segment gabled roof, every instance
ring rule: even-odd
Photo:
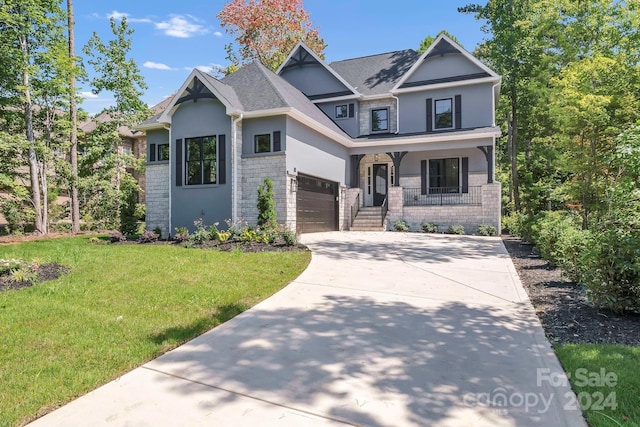
[[[318,64],[325,68],[328,72],[341,82],[345,87],[355,95],[359,94],[358,90],[342,76],[333,69],[311,49],[303,42],[299,42],[276,71],[276,75],[280,75],[283,70],[305,59],[296,59],[295,56],[299,53],[302,48],[306,53],[307,60]]]
[[[197,69],[193,69],[189,76],[174,96],[165,110],[157,120],[160,123],[169,123],[171,116],[179,104],[186,99],[199,94],[205,89],[209,91],[212,95],[225,105],[228,114],[236,112],[242,111],[242,105],[233,89],[215,78]]]
[[[156,128],[161,127],[163,124],[159,120],[162,114],[173,99],[174,95],[171,95],[159,103],[150,108],[154,115],[141,123],[135,126],[135,129],[140,130],[144,130]]]
[[[467,59],[481,69],[483,73],[473,76],[470,80],[486,77],[493,79],[500,79],[500,77],[492,70],[468,52],[460,45],[444,34],[440,34],[431,45],[415,62],[411,67],[393,87],[390,91],[394,92],[402,88],[405,83],[411,76],[421,65],[427,59],[437,55],[443,55],[455,53],[461,54]]]
[[[418,53],[411,49],[392,52],[333,62],[328,65],[342,76],[358,91],[365,96],[388,94],[396,84],[411,68],[419,57]]]
[[[93,132],[97,127],[99,123],[107,123],[113,121],[112,117],[106,112],[103,112],[98,115],[83,122],[78,125],[78,129],[87,134]],[[137,138],[145,136],[137,130],[137,128],[132,129],[127,126],[123,125],[118,127],[117,132],[121,137],[132,138]]]
[[[300,91],[281,77],[275,74],[259,62],[255,61],[221,80],[223,83],[233,88],[242,103],[245,112],[254,112],[259,111],[292,108],[343,136],[348,137],[342,130]]]

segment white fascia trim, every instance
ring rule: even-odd
[[[385,94],[369,95],[363,95],[360,100],[367,101],[371,101],[387,99],[393,99],[393,94],[391,93],[383,93]]]
[[[159,118],[159,122],[167,123],[171,123],[171,117],[177,108],[178,107],[177,102],[190,84],[194,77],[198,77],[198,80],[213,93],[220,102],[226,107],[226,111],[228,115],[230,115],[238,112],[231,106],[229,101],[209,82],[207,77],[204,73],[197,69],[193,69],[172,100],[165,109],[163,113]]]
[[[247,112],[242,113],[245,119],[265,117],[279,115],[285,115],[289,114],[292,109],[291,107],[283,107],[284,108],[258,110]]]
[[[451,141],[473,140],[500,137],[501,133],[500,129],[490,130],[469,133],[446,133],[435,135],[421,135],[409,138],[404,138],[376,140],[357,142],[352,146],[362,148],[395,146],[416,144],[419,143],[433,143]]]
[[[353,147],[357,144],[350,138],[342,135],[335,131],[319,123],[306,115],[295,109],[290,109],[292,110],[287,114],[294,119],[319,132],[346,147]]]
[[[132,129],[140,131],[145,131],[158,129],[162,129],[166,127],[168,123],[156,123],[152,124],[142,125],[142,124],[132,127]]]
[[[346,95],[348,96],[344,96],[329,98],[325,98],[313,100],[311,102],[315,104],[332,102],[336,102],[354,100],[360,99],[363,97],[360,95]]]
[[[399,94],[417,92],[422,92],[430,90],[434,90],[446,88],[472,85],[488,83],[498,83],[501,81],[500,77],[484,77],[484,78],[464,80],[422,86],[418,86],[407,88],[395,89],[391,92],[394,94]]]
[[[303,42],[299,42],[292,50],[276,71],[276,74],[279,76],[281,71],[284,67],[294,55],[298,48],[303,48],[308,53],[336,78],[349,90],[353,92],[356,95],[360,95],[358,91],[353,87],[311,49]]]
[[[454,47],[464,56],[476,65],[493,77],[499,77],[496,73],[468,52],[461,46],[450,38],[443,34],[440,34],[434,41],[400,80],[391,91],[395,93],[421,65],[425,59],[442,39],[446,41]]]

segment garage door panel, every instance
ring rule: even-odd
[[[333,182],[306,176],[299,176],[298,180],[297,203],[297,231],[303,233],[338,230],[338,226],[337,215],[338,211],[337,194],[338,183]]]

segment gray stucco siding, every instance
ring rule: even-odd
[[[323,103],[318,103],[317,106],[329,117],[344,131],[350,136],[354,138],[359,136],[359,130],[360,128],[358,120],[359,116],[359,104],[357,100],[346,100],[342,101]],[[336,110],[336,106],[343,105],[347,105],[347,109],[350,104],[354,104],[354,117],[340,118],[335,118]]]
[[[242,122],[242,155],[261,155],[255,153],[254,143],[255,135],[267,134],[271,134],[271,142],[273,147],[273,132],[277,131],[281,132],[281,150],[283,153],[286,149],[286,116],[283,115],[279,116],[268,117],[249,119],[244,119]]]
[[[149,155],[151,151],[150,145],[154,144],[156,145],[165,144],[169,144],[169,131],[165,129],[155,129],[146,131],[146,151],[147,155],[146,160],[150,161]]]
[[[456,95],[461,95],[461,127],[465,129],[492,126],[493,122],[492,100],[493,98],[492,87],[491,83],[478,84],[432,90],[426,90],[418,92],[399,94],[400,122],[400,134],[425,132],[427,128],[426,105],[426,100],[430,98],[433,100],[451,98],[453,103]]]
[[[452,54],[454,55],[436,56],[426,59],[414,72],[405,83],[417,82],[436,79],[475,74],[485,72],[482,69],[461,54]]]
[[[315,131],[292,119],[287,118],[287,137],[286,168],[289,173],[302,173],[337,182],[343,185],[347,182],[350,172],[349,152],[347,148],[339,144],[320,133]]]
[[[324,67],[319,64],[315,65],[307,65],[300,68],[294,68],[283,71],[280,75],[292,85],[308,96],[320,95],[336,93],[350,90]]]
[[[216,222],[223,224],[225,220],[231,218],[231,165],[232,161],[231,138],[231,118],[226,115],[225,106],[216,100],[200,99],[196,102],[188,101],[180,105],[172,116],[171,131],[171,154],[170,158],[171,174],[171,232],[174,233],[174,228],[183,226],[194,230],[194,221],[201,218],[206,225],[210,225]],[[182,179],[182,186],[176,186],[176,140],[181,139],[183,151],[182,160],[186,158],[184,154],[184,138],[211,136],[225,135],[226,169],[226,184],[190,185],[185,185],[185,178]],[[182,168],[183,175],[185,168],[184,162]],[[218,154],[220,149],[218,139]]]

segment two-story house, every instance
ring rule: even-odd
[[[296,46],[275,74],[255,61],[220,81],[195,69],[174,96],[165,111],[137,126],[147,134],[147,228],[161,227],[165,236],[177,226],[193,227],[193,221],[202,218],[206,224],[239,218],[255,224],[257,217],[257,188],[266,176],[275,183],[277,220],[300,232],[352,229],[377,229],[403,218],[416,230],[421,223],[434,222],[443,227],[460,224],[472,233],[479,224],[500,226],[500,184],[494,181],[495,143],[501,132],[495,124],[495,108],[500,88],[500,77],[449,38],[441,34],[422,56],[411,49],[334,62],[327,64],[302,43]]]

